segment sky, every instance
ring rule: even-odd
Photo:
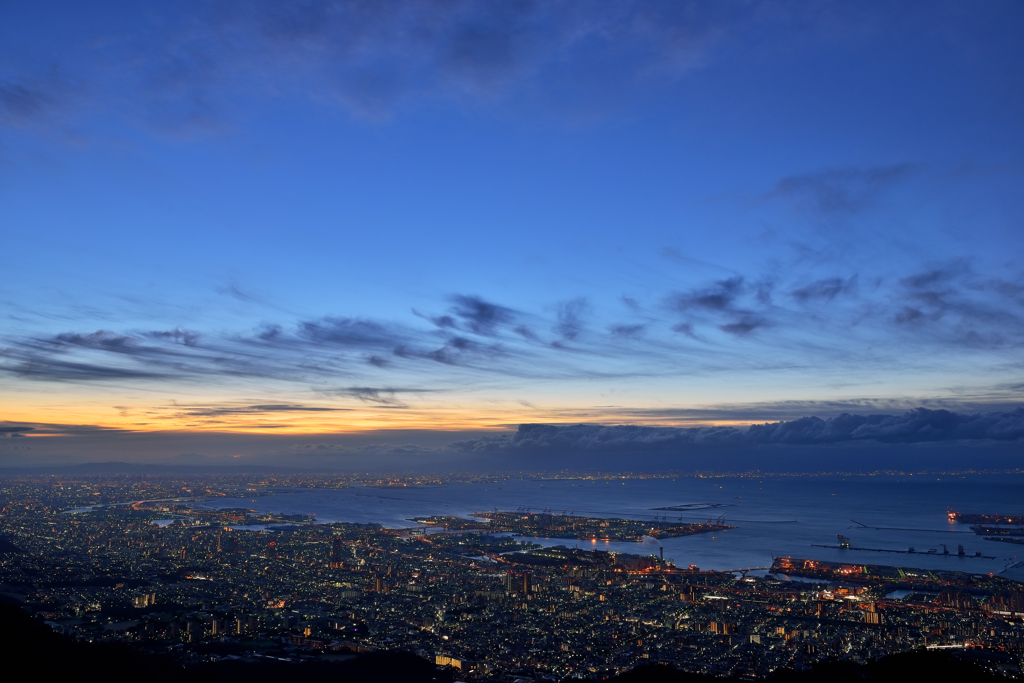
[[[361,453],[360,466],[381,462],[381,443],[471,458],[523,442],[519,425],[629,425],[691,444],[702,429],[732,429],[758,444],[748,425],[888,415],[899,424],[926,424],[944,440],[1010,448],[1021,435],[1024,325],[1024,5],[1018,2],[478,2],[223,2],[0,2],[0,435],[0,467],[81,460],[302,462],[307,452]],[[935,428],[935,421],[979,422],[997,431]],[[844,431],[846,441],[880,443],[881,436]]]

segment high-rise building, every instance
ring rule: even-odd
[[[330,557],[330,567],[333,569],[339,569],[344,567],[344,564],[342,556],[343,548],[343,544],[342,539],[335,537],[332,542],[332,547]]]

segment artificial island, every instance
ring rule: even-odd
[[[720,520],[695,523],[657,519],[652,521],[617,518],[601,518],[552,513],[549,509],[538,513],[523,510],[513,511],[496,511],[474,512],[471,519],[445,515],[416,518],[410,520],[427,527],[442,528],[449,531],[503,533],[525,536],[604,541],[641,541],[646,537],[661,539],[728,530],[734,527],[725,524]]]

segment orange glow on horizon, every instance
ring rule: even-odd
[[[724,420],[644,419],[634,414],[588,408],[526,411],[489,404],[474,408],[439,406],[429,408],[385,409],[376,406],[334,407],[317,406],[284,410],[254,410],[247,406],[263,407],[249,402],[234,409],[231,403],[219,404],[217,409],[193,409],[187,406],[142,406],[114,411],[110,407],[85,404],[57,406],[51,405],[0,406],[5,422],[54,426],[45,433],[26,432],[25,438],[82,435],[81,426],[102,430],[141,432],[208,432],[264,434],[331,434],[397,430],[468,431],[507,431],[525,423],[562,424],[592,423],[682,427],[720,426],[747,426],[749,421]],[[60,426],[67,426],[67,432],[62,432]]]

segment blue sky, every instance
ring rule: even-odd
[[[10,424],[134,430],[277,431],[296,435],[383,429],[488,430],[526,422],[606,422],[656,425],[741,424],[852,412],[897,412],[919,406],[968,411],[1004,410],[1019,405],[1024,378],[1024,270],[1021,266],[1024,158],[1024,10],[1018,2],[926,3],[451,2],[373,3],[5,3],[0,6],[0,218],[6,250],[0,277],[0,407]]]

